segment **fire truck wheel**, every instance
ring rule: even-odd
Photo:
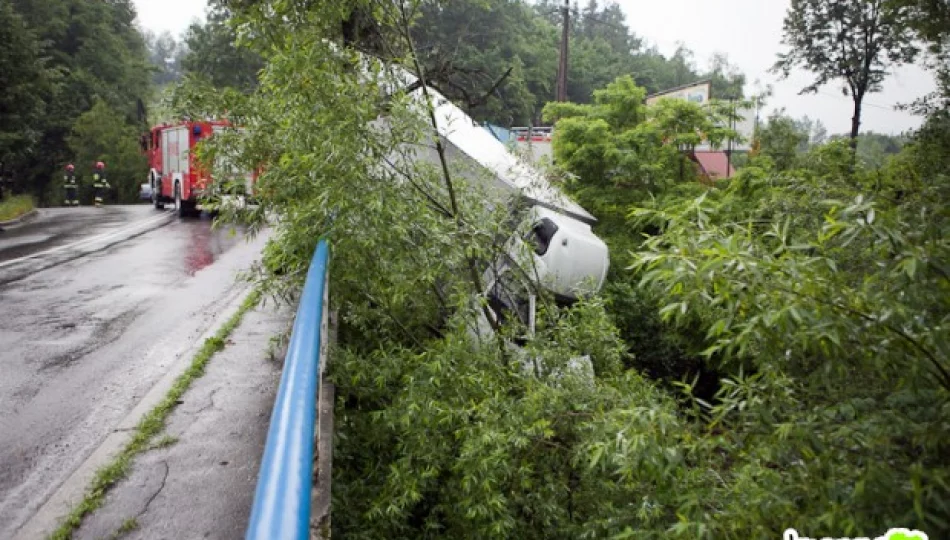
[[[164,210],[165,204],[160,199],[160,195],[158,191],[159,187],[153,182],[152,194],[151,195],[153,205],[155,209],[160,210]]]
[[[188,212],[182,200],[180,186],[177,182],[174,187],[174,197],[176,209],[178,213],[179,217],[183,218],[188,216]]]

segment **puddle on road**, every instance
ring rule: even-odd
[[[19,282],[17,289],[23,292],[37,293],[60,287],[73,287],[66,297],[72,303],[96,302],[112,293],[119,293],[143,301],[167,291],[171,287],[180,285],[182,278],[189,278],[215,263],[225,253],[246,240],[244,228],[228,226],[213,227],[213,220],[206,216],[200,219],[180,220],[119,243],[107,249],[87,254],[72,261],[64,261],[62,268],[71,270],[63,273],[50,268],[35,279],[26,279]],[[30,276],[16,266],[7,278],[0,271],[0,284]],[[83,273],[83,280],[76,281],[76,271]],[[0,241],[0,253],[5,244]]]
[[[77,321],[63,323],[57,320],[43,321],[52,327],[43,339],[31,340],[31,346],[44,351],[38,371],[57,370],[67,367],[84,358],[91,353],[121,338],[125,331],[144,311],[139,305],[128,309],[106,315],[89,315]],[[26,359],[29,364],[32,359]]]
[[[229,225],[212,228],[212,220],[204,216],[200,222],[192,223],[190,225],[188,242],[184,253],[184,269],[189,276],[193,276],[199,271],[211,265],[214,261],[244,238],[244,229],[236,228]]]

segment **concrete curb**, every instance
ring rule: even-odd
[[[202,334],[175,362],[171,368],[89,456],[61,485],[40,508],[15,534],[15,539],[32,540],[48,537],[77,504],[82,500],[98,469],[108,464],[121,452],[131,439],[140,420],[165,398],[177,378],[187,370],[195,355],[207,339],[214,336],[223,323],[237,312],[252,290],[251,285],[244,285],[231,293],[226,306],[221,310]]]
[[[26,213],[14,219],[0,222],[0,230],[3,230],[5,228],[10,228],[21,224],[31,220],[36,217],[39,213],[38,209],[34,208]]]

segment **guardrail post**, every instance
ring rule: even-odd
[[[334,417],[335,386],[322,378],[329,361],[329,349],[336,341],[336,313],[329,313],[328,287],[325,286],[325,292],[321,330],[321,355],[319,381],[319,396],[317,404],[317,425],[315,443],[316,452],[313,467],[313,486],[311,494],[312,505],[310,527],[310,540],[329,540],[331,535],[331,514],[332,452]]]

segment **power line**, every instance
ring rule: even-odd
[[[861,106],[865,106],[893,112],[897,112],[905,114],[909,116],[914,116],[914,114],[907,111],[903,111],[895,107],[897,106],[887,106],[863,101]],[[849,97],[837,94],[821,91],[817,91],[817,93],[824,96],[837,98],[839,99],[851,101]]]

